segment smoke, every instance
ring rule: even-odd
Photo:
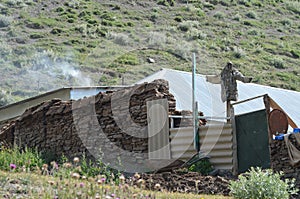
[[[63,73],[62,73],[65,77],[74,78],[76,79],[78,84],[81,86],[91,86],[92,82],[91,78],[90,77],[83,74],[80,70],[76,70],[76,69],[69,65],[59,65],[61,66],[60,70],[61,69]]]
[[[93,82],[91,78],[86,74],[80,70],[78,64],[74,63],[71,57],[59,58],[51,51],[44,51],[35,54],[32,58],[32,64],[26,72],[24,79],[29,79],[34,84],[28,85],[28,89],[42,91],[46,91],[63,87],[82,86],[91,86]],[[30,86],[35,88],[29,88]]]

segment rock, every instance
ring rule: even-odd
[[[148,63],[155,63],[155,60],[154,59],[149,57],[150,58],[147,58]]]

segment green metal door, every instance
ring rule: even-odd
[[[237,145],[238,167],[238,171],[239,173],[247,171],[251,166],[256,167],[256,166],[264,168],[270,168],[270,156],[269,149],[268,132],[268,128],[266,114],[266,110],[262,110],[254,112],[240,115],[235,117],[236,121]]]

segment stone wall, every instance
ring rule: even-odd
[[[128,161],[130,165],[135,165],[142,164],[148,156],[147,121],[147,111],[146,102],[152,100],[161,99],[166,98],[169,103],[169,111],[171,115],[175,110],[175,99],[173,95],[169,93],[168,81],[163,80],[157,80],[153,82],[138,85],[113,92],[102,92],[97,95],[75,101],[62,101],[58,99],[54,99],[43,103],[27,110],[15,121],[11,122],[3,127],[0,132],[0,141],[9,145],[13,145],[15,143],[21,147],[26,147],[35,148],[49,157],[57,158],[64,155],[70,158],[84,154],[90,158],[101,158],[107,161],[116,163],[119,157],[123,158],[123,161]]]
[[[297,187],[300,187],[300,164],[298,165],[292,166],[290,163],[290,159],[289,157],[287,148],[284,140],[280,141],[281,140],[272,140],[272,143],[270,144],[271,160],[271,168],[275,171],[280,172],[278,171],[283,171],[284,173],[284,178],[295,178],[296,180]],[[294,135],[292,134],[289,138],[296,147],[300,150],[300,146],[296,141]]]

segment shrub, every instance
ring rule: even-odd
[[[289,19],[281,19],[283,20],[279,21],[282,25],[287,26],[288,26],[292,25],[292,21]]]
[[[148,46],[150,47],[157,48],[164,48],[167,41],[167,37],[165,33],[163,32],[150,32],[147,37]]]
[[[245,56],[246,55],[243,49],[235,46],[233,49],[233,56],[236,58],[241,58]]]
[[[294,50],[292,50],[290,51],[294,59],[295,58],[300,58],[300,51]]]
[[[29,36],[31,39],[35,39],[44,38],[44,37],[45,36],[40,33],[33,33]]]
[[[12,22],[12,18],[7,16],[1,15],[0,16],[0,28],[4,27],[8,27],[11,23]]]
[[[175,4],[175,0],[158,0],[157,3],[159,5],[170,6],[174,6]]]
[[[215,6],[211,4],[208,2],[204,2],[203,5],[203,7],[208,9],[211,10],[215,9]]]
[[[254,29],[252,29],[247,32],[248,35],[252,35],[256,36],[260,34],[259,33],[258,30]]]
[[[206,159],[203,159],[191,165],[188,169],[190,171],[194,172],[198,172],[204,175],[206,175],[210,173],[213,169],[213,168],[209,160],[210,159],[204,158]]]
[[[138,65],[139,63],[139,62],[138,58],[136,54],[132,54],[128,53],[130,54],[126,54],[120,57],[117,61],[119,64],[132,65]]]
[[[284,174],[282,172],[276,173],[271,170],[272,169],[263,170],[260,168],[255,168],[251,167],[250,171],[249,171],[244,174],[239,176],[237,181],[230,181],[230,188],[231,192],[230,193],[234,198],[241,199],[254,199],[252,198],[259,199],[288,199],[291,194],[296,194],[298,190],[295,187],[295,179],[282,181],[281,178]]]
[[[245,22],[244,20],[244,25],[249,26],[253,26],[253,23],[252,25],[251,21],[246,20]]]
[[[53,34],[59,34],[63,32],[63,30],[59,28],[55,28],[51,30],[50,33]]]
[[[114,40],[115,43],[122,46],[126,46],[130,44],[131,42],[131,41],[128,35],[123,33],[115,33],[111,32],[109,36],[109,38]]]
[[[218,11],[212,16],[214,17],[220,20],[220,19],[224,19],[225,15],[223,12]]]
[[[56,12],[64,12],[64,8],[62,7],[58,7],[56,10]]]
[[[300,2],[294,1],[286,1],[285,4],[286,4],[286,8],[291,11],[295,13],[296,14],[300,14]]]
[[[253,11],[249,11],[251,12],[246,13],[246,15],[248,18],[255,19],[257,18],[257,14]]]
[[[197,27],[197,23],[193,21],[185,21],[181,22],[178,26],[178,29],[184,32],[190,31],[189,30],[193,27]]]
[[[272,66],[273,66],[278,69],[284,69],[285,68],[284,63],[285,62],[281,59],[279,58],[275,58],[271,60],[270,60],[269,64]]]
[[[241,19],[241,15],[237,14],[233,17],[233,20],[238,21],[242,20]]]

